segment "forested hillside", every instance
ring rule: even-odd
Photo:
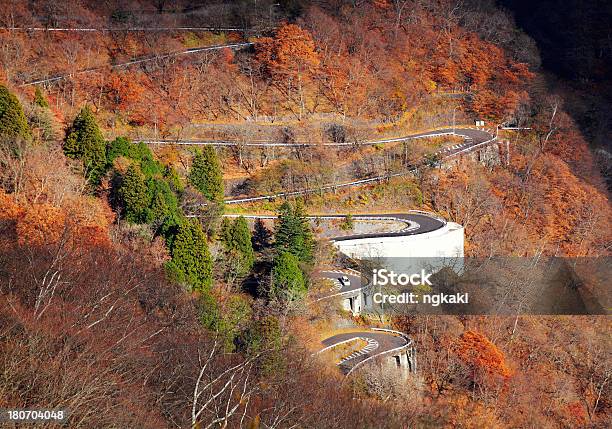
[[[586,127],[575,90],[543,70],[537,44],[517,26],[511,13],[486,0],[179,1],[147,0],[100,1],[0,0],[0,408],[53,408],[70,410],[68,427],[318,428],[439,427],[608,427],[610,419],[610,320],[608,316],[418,316],[375,321],[349,315],[316,300],[315,294],[326,287],[312,273],[341,259],[324,238],[322,224],[308,221],[307,214],[389,213],[415,209],[429,211],[465,227],[467,256],[521,256],[610,257],[612,214],[600,143]],[[374,371],[345,380],[315,353],[322,334],[348,324],[391,326],[412,336],[419,352],[419,374],[402,381]],[[510,149],[488,164],[466,158],[446,166],[436,152],[462,142],[457,135],[397,141],[392,139],[422,131],[473,127],[477,119]],[[230,204],[232,198],[314,190],[298,198],[266,198],[245,204]],[[321,186],[371,178],[383,174],[396,177],[325,193]],[[274,225],[238,216],[251,213],[277,215]],[[338,228],[353,229],[350,214]],[[194,146],[189,141],[217,143]]]
[[[256,31],[188,32],[157,31],[137,32],[12,32],[4,34],[6,47],[2,61],[7,79],[16,84],[127,62],[136,58],[175,52],[188,48],[249,40],[257,42],[252,48],[236,53],[228,48],[220,54],[161,58],[140,67],[91,70],[81,79],[66,79],[57,83],[53,102],[61,111],[73,113],[74,107],[86,102],[100,109],[118,114],[123,121],[135,125],[157,125],[160,129],[183,125],[192,120],[235,120],[265,116],[300,120],[318,113],[331,113],[355,119],[370,118],[386,121],[397,120],[432,91],[469,88],[472,95],[465,106],[486,119],[502,119],[526,98],[525,87],[531,77],[527,63],[534,60],[529,44],[505,50],[475,32],[484,16],[473,15],[472,28],[460,25],[465,11],[454,10],[452,4],[420,4],[383,2],[360,2],[359,7],[348,4],[325,2],[301,5],[299,16],[294,22],[280,21],[281,28]],[[143,26],[137,6],[106,10],[110,17],[105,19],[77,2],[39,11],[26,8],[24,1],[23,8],[8,8],[3,14],[5,26],[18,21],[24,27],[53,25],[128,29]],[[243,23],[233,17],[239,7],[212,8],[208,24],[229,23],[230,28],[240,28]],[[182,13],[166,18],[175,25],[198,25],[205,18],[197,14]],[[287,16],[289,6],[270,4],[269,9],[282,18]],[[245,13],[255,14],[262,6],[249,10],[244,2]],[[506,33],[513,29],[496,27],[495,32]],[[163,19],[152,28],[169,25]]]

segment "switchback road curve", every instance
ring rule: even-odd
[[[363,287],[369,285],[363,285],[361,273],[355,270],[343,269],[332,269],[319,271],[313,275],[318,278],[330,280],[333,285],[328,292],[327,290],[324,296],[320,297],[318,300],[327,299],[331,297],[343,295],[343,294],[361,291]],[[345,284],[340,281],[341,276],[345,276],[350,280],[350,284]]]
[[[396,221],[405,225],[401,230],[389,232],[358,234],[351,234],[333,237],[328,238],[333,241],[353,240],[363,238],[388,237],[408,236],[422,234],[438,230],[442,228],[446,225],[446,221],[434,214],[427,212],[414,210],[410,210],[405,213],[379,214],[361,214],[351,215],[355,221]],[[252,219],[273,220],[279,217],[272,215],[242,214],[228,214],[222,216],[232,218],[243,217],[247,219]],[[332,215],[312,215],[306,216],[307,219],[316,220],[341,220],[345,219],[347,215],[341,214],[334,214]]]
[[[405,213],[372,215],[352,215],[353,219],[358,220],[393,220],[403,222],[407,225],[404,229],[394,232],[355,234],[346,235],[330,238],[334,241],[354,240],[364,238],[393,237],[405,236],[421,234],[438,230],[446,225],[446,221],[430,213],[414,211]]]
[[[464,142],[437,151],[432,154],[440,162],[478,149],[496,141],[497,137],[497,131],[472,128],[450,128],[405,136],[391,139],[370,141],[364,144],[381,144],[405,141],[421,138],[448,135],[457,135],[464,138]],[[427,164],[428,160],[424,159],[417,164],[407,167],[406,171],[370,177],[347,182],[335,183],[328,184],[315,188],[264,195],[232,198],[224,199],[225,204],[236,204],[253,202],[313,194],[349,187],[362,186],[412,174],[420,167]],[[265,143],[252,143],[265,146]],[[272,144],[278,145],[278,143],[267,143]]]
[[[412,341],[405,335],[399,332],[385,329],[372,328],[371,330],[367,330],[345,333],[341,333],[330,337],[322,341],[323,348],[317,354],[323,353],[338,346],[358,340],[366,341],[366,345],[362,348],[341,359],[337,364],[344,375],[348,375],[366,363],[384,356],[390,356],[412,347]]]

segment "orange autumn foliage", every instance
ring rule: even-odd
[[[389,0],[372,0],[372,5],[376,8],[383,10],[386,10],[391,8],[392,6]]]
[[[129,112],[133,109],[135,104],[139,102],[144,89],[140,83],[141,77],[139,74],[133,73],[128,74],[126,73],[112,73],[109,77],[105,87],[106,96],[110,103],[119,110]]]
[[[305,6],[299,19],[291,24],[281,23],[273,37],[254,37],[255,52],[218,50],[205,62],[200,54],[164,58],[164,54],[183,51],[189,45],[184,35],[163,32],[148,35],[94,33],[78,34],[0,33],[0,41],[8,47],[2,62],[8,83],[14,85],[47,76],[75,74],[65,82],[71,90],[60,90],[61,85],[50,85],[47,94],[64,116],[73,116],[72,107],[86,102],[119,115],[133,125],[151,125],[164,132],[191,119],[231,120],[249,116],[294,114],[299,110],[299,119],[311,114],[332,113],[359,118],[396,120],[435,90],[463,90],[475,95],[466,100],[466,107],[480,117],[497,120],[506,118],[522,98],[530,73],[525,64],[517,62],[499,46],[486,40],[471,28],[466,28],[452,18],[445,1],[428,6],[402,1],[377,0],[359,3],[359,8],[347,2],[314,2]],[[140,58],[152,58],[159,55],[158,60],[121,68],[107,67]],[[95,20],[98,9],[90,10],[85,3],[73,7],[82,16]],[[195,40],[204,47],[216,39],[209,32],[197,32]],[[246,40],[245,35],[233,32],[224,35],[220,43]],[[36,19],[37,13],[26,8],[17,15],[25,22]],[[85,75],[73,73],[90,69]]]
[[[493,429],[500,429],[505,427],[498,419],[494,411],[488,408],[480,403],[472,401],[465,395],[459,395],[448,401],[448,407],[454,411],[448,415],[448,419],[443,427],[448,429],[453,428],[478,429],[482,428]]]
[[[310,33],[297,25],[293,24],[285,24],[278,29],[274,38],[264,38],[260,39],[261,44],[257,46],[258,53],[257,58],[273,76],[280,76],[289,78],[311,73],[319,67],[320,61],[319,55],[316,51],[315,43]]]
[[[17,220],[16,225],[16,230],[19,244],[28,244],[44,246],[59,242],[65,230],[67,218],[66,213],[56,207],[44,203],[42,204],[35,204],[24,210],[24,215]]]
[[[476,370],[484,370],[487,374],[501,376],[505,378],[510,377],[511,372],[505,361],[505,356],[490,340],[480,333],[473,331],[465,331],[459,338],[455,345],[454,350],[458,357],[469,366]]]
[[[513,155],[513,163],[518,172],[524,171],[530,167],[531,176],[524,190],[519,183],[513,184],[501,178],[494,178],[494,192],[502,197],[509,216],[519,222],[529,224],[529,233],[533,235],[534,241],[540,237],[555,246],[557,253],[573,256],[588,256],[590,252],[596,252],[605,246],[612,221],[610,214],[610,204],[605,194],[596,186],[581,179],[570,167],[567,163],[551,153],[545,153],[534,161],[520,154]]]
[[[570,403],[566,406],[569,417],[573,424],[577,426],[583,426],[587,421],[587,413],[585,412],[583,404],[578,401]]]
[[[23,213],[23,209],[15,201],[14,196],[7,194],[4,190],[0,188],[0,221],[10,221],[22,217]]]
[[[235,55],[232,50],[228,48],[223,48],[225,49],[220,50],[218,59],[217,60],[219,66],[224,68],[229,71],[236,72],[238,69],[238,65],[235,61]]]
[[[113,215],[109,208],[93,198],[87,197],[79,197],[67,199],[60,207],[47,203],[41,203],[17,202],[14,196],[0,189],[0,217],[1,229],[5,237],[14,236],[20,245],[48,246],[66,243],[75,248],[88,248],[92,246],[110,244],[108,229],[113,220]]]

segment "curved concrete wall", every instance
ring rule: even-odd
[[[358,259],[377,258],[416,257],[420,258],[455,257],[464,257],[464,230],[463,226],[449,221],[442,227],[434,231],[418,234],[388,237],[359,238],[332,242],[334,246],[347,256]]]

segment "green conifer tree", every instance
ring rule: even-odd
[[[174,168],[170,166],[166,166],[163,174],[165,181],[169,184],[170,188],[175,194],[180,195],[184,192],[184,186],[182,182],[180,177]]]
[[[37,86],[35,90],[34,101],[35,104],[42,108],[48,108],[49,104],[41,89]]]
[[[246,220],[242,215],[234,221],[232,229],[232,248],[236,250],[241,257],[242,270],[244,274],[248,273],[253,266],[255,259],[254,251],[253,249],[251,233]]]
[[[30,140],[31,134],[26,117],[20,103],[16,96],[11,93],[5,86],[0,85],[0,139],[5,142],[8,142],[15,150],[14,141],[8,141],[18,138],[25,140]]]
[[[303,203],[301,199],[296,202],[294,213],[295,221],[297,225],[296,228],[299,232],[296,244],[296,253],[295,253],[299,260],[310,264],[313,261],[314,245],[315,244],[313,234],[308,219],[307,219]]]
[[[128,138],[124,137],[118,137],[111,141],[110,141],[106,147],[106,156],[109,166],[112,165],[115,159],[121,156],[133,159],[139,161],[135,159],[131,156],[131,148],[132,144]]]
[[[167,217],[175,215],[179,213],[178,198],[171,188],[167,181],[155,178],[157,179],[150,179],[148,183],[148,187],[151,200],[150,208],[152,220],[163,222]]]
[[[218,158],[215,149],[211,146],[206,146],[203,151],[197,151],[195,155],[189,176],[189,179],[193,186],[201,192],[209,201],[222,202],[224,197],[224,190],[222,173]]]
[[[303,206],[299,200],[294,209],[289,202],[284,202],[280,207],[277,225],[275,233],[275,247],[278,252],[286,251],[296,256],[299,260],[307,263],[312,262],[314,242],[311,229],[305,214]]]
[[[147,221],[147,211],[151,201],[147,186],[145,182],[145,178],[141,171],[134,165],[131,164],[124,176],[118,193],[122,203],[125,218],[129,221],[135,223],[142,223]]]
[[[295,255],[285,251],[280,253],[275,259],[272,271],[270,291],[269,299],[274,299],[293,300],[301,298],[306,292],[306,283],[302,272],[299,266],[299,261]]]
[[[233,224],[230,218],[224,217],[221,222],[219,233],[219,238],[222,242],[226,249],[226,250],[230,250],[232,245]]]
[[[170,273],[174,275],[177,280],[190,286],[192,290],[209,291],[212,285],[212,266],[213,262],[208,247],[206,236],[199,222],[187,220],[179,226],[178,232],[172,241],[172,246],[171,251],[172,259],[167,265]]]
[[[94,184],[98,183],[106,168],[106,143],[91,110],[86,106],[80,112],[75,119],[72,125],[67,131],[66,138],[64,144],[64,152],[68,158],[81,159],[86,170],[86,175],[90,182]]]
[[[227,217],[223,219],[221,225],[220,238],[224,245],[225,249],[225,260],[227,263],[226,278],[234,278],[243,276],[249,273],[255,262],[255,255],[252,242],[251,233],[246,220],[242,215],[231,222]]]
[[[293,208],[289,202],[285,200],[279,209],[278,220],[276,225],[274,239],[274,244],[277,251],[292,251],[293,243],[295,235],[299,233],[296,227],[295,218]]]
[[[53,141],[57,139],[57,133],[55,119],[49,108],[49,104],[40,87],[36,87],[33,106],[32,104],[28,117],[29,124],[32,128],[34,136],[41,138],[44,141]]]

